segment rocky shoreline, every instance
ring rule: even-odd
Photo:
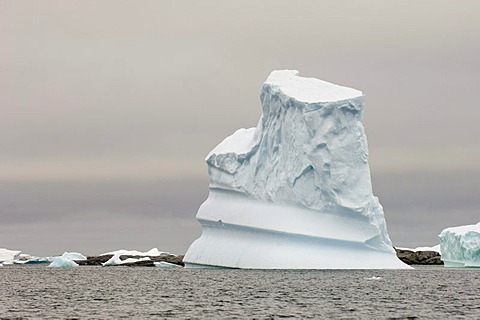
[[[184,267],[183,259],[184,255],[173,255],[151,256],[143,256],[125,255],[121,255],[120,258],[122,261],[130,258],[137,259],[148,257],[151,260],[145,260],[128,263],[121,264],[121,266],[138,267],[155,267],[155,262],[165,262]],[[88,256],[86,260],[73,260],[80,266],[103,266],[101,265],[109,260],[114,256],[111,254],[105,254],[107,255],[93,256]]]
[[[179,255],[164,253],[158,255],[140,254],[123,254],[117,257],[123,262],[118,266],[137,267],[152,267],[165,266],[177,266],[184,267],[184,263],[183,261],[184,255]],[[397,257],[403,262],[409,265],[442,265],[444,264],[439,253],[435,251],[427,250],[424,251],[420,250],[410,250],[403,248],[395,248]],[[110,253],[96,256],[88,256],[83,260],[71,259],[79,266],[102,266],[115,255]],[[29,261],[24,257],[20,257],[19,259],[14,261],[13,264],[40,264],[51,263],[52,259],[42,258],[33,259]],[[132,262],[124,261],[128,259],[132,260]]]
[[[415,251],[395,248],[397,256],[401,261],[409,265],[443,265],[443,262],[439,253],[434,251]],[[184,267],[183,255],[169,255],[167,256],[148,256],[151,260],[146,260],[121,264],[121,266],[134,267],[155,267],[155,262],[165,262]],[[100,266],[114,256],[112,255],[102,255],[98,256],[90,256],[85,260],[74,261],[80,266]],[[137,259],[145,258],[147,256],[129,255],[121,255],[120,258],[122,261],[130,258]]]

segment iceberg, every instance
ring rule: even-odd
[[[49,267],[65,268],[70,267],[75,267],[79,266],[75,261],[87,260],[87,257],[80,253],[74,252],[65,252],[60,256],[53,257],[52,261],[49,265]],[[40,263],[48,260],[52,258],[46,257],[45,258],[41,258],[36,261],[32,261],[31,263]]]
[[[65,259],[71,260],[73,261],[77,260],[78,261],[83,260],[87,260],[87,257],[80,253],[74,252],[64,252],[61,257]]]
[[[16,259],[12,261],[13,264],[17,264],[21,265],[24,264],[28,265],[33,264],[44,264],[51,263],[54,259],[56,257],[40,257],[32,256],[28,254],[20,254]]]
[[[29,256],[31,257],[15,260],[12,262],[15,264],[22,264],[26,265],[39,264],[45,264],[53,262],[53,259],[54,261],[55,257],[37,257]]]
[[[363,92],[316,79],[300,77],[295,70],[272,71],[261,90],[262,116],[255,128],[239,129],[220,143],[206,157],[210,179],[210,194],[199,209],[196,217],[202,227],[202,236],[191,244],[184,258],[186,267],[222,267],[256,269],[390,269],[411,268],[397,258],[388,234],[382,206],[372,192],[366,135],[362,124],[364,97]]]
[[[60,256],[56,257],[55,256],[53,260],[49,265],[49,267],[63,268],[78,267],[79,265],[73,261],[62,257]]]
[[[7,262],[7,264],[12,261],[16,259],[21,255],[21,251],[15,250],[11,250],[3,248],[0,248],[0,263]]]
[[[444,262],[444,267],[480,267],[480,222],[474,225],[470,225],[446,228],[439,234],[440,242],[441,257]]]

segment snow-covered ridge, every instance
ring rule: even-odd
[[[170,255],[170,253],[168,252],[164,252],[157,249],[159,248],[153,248],[148,251],[144,252],[143,252],[136,250],[131,250],[121,249],[113,251],[100,254],[101,255],[119,255],[119,256],[123,255],[136,256],[155,256]]]
[[[476,223],[478,224],[447,228],[439,234],[441,250],[441,255],[446,267],[480,267],[480,223]]]
[[[425,246],[423,246],[415,248],[399,247],[397,246],[394,248],[402,250],[406,250],[414,252],[427,251],[433,251],[439,253],[440,253],[440,244],[438,244],[436,245],[431,247]]]
[[[186,263],[251,268],[301,268],[306,266],[299,264],[294,266],[283,259],[274,242],[270,244],[264,242],[277,234],[291,239],[286,244],[291,249],[310,248],[303,251],[309,262],[308,268],[320,268],[405,267],[396,257],[387,233],[383,210],[377,198],[373,196],[368,161],[368,147],[362,123],[364,100],[363,94],[357,90],[339,86],[316,79],[299,77],[296,70],[273,71],[263,86],[260,96],[262,104],[262,116],[256,128],[238,130],[209,153],[206,159],[210,177],[210,196],[200,208],[197,217],[203,227],[204,233],[190,248],[185,257]],[[325,254],[332,256],[341,246],[343,250],[349,247],[354,249],[344,252],[357,253],[365,249],[384,253],[386,257],[371,259],[367,267],[367,258],[352,264],[346,261],[346,256],[333,259],[335,263],[326,263]],[[257,258],[262,255],[249,252],[252,248],[261,248],[275,255],[270,259],[260,262]],[[244,242],[235,241],[234,237],[243,238]],[[308,237],[310,245],[304,244]],[[227,256],[219,257],[223,251]],[[346,231],[352,228],[355,232]]]

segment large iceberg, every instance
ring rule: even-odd
[[[444,230],[439,234],[441,255],[445,267],[480,267],[480,222],[475,225],[470,225],[448,228]]]
[[[382,207],[377,198],[373,196],[368,159],[367,141],[362,123],[364,100],[362,92],[316,79],[297,76],[297,70],[273,71],[264,84],[261,91],[262,115],[256,128],[240,129],[228,137],[206,156],[210,178],[210,191],[208,199],[200,207],[197,216],[203,230],[201,237],[191,245],[184,259],[187,267],[201,267],[216,266],[238,268],[277,269],[358,269],[381,268],[410,268],[397,258],[388,235]]]

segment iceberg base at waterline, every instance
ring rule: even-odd
[[[60,257],[55,257],[49,266],[49,267],[60,268],[65,268],[78,267],[79,265],[75,262],[69,259],[59,256]]]
[[[239,193],[220,190],[211,190],[207,201],[200,207],[197,217],[202,226],[202,236],[191,245],[184,260],[186,267],[219,267],[253,269],[339,269],[339,265],[343,269],[406,269],[410,268],[398,259],[394,251],[380,251],[375,246],[378,239],[375,229],[365,217],[333,214],[323,214],[309,209],[279,205],[250,199]]]

